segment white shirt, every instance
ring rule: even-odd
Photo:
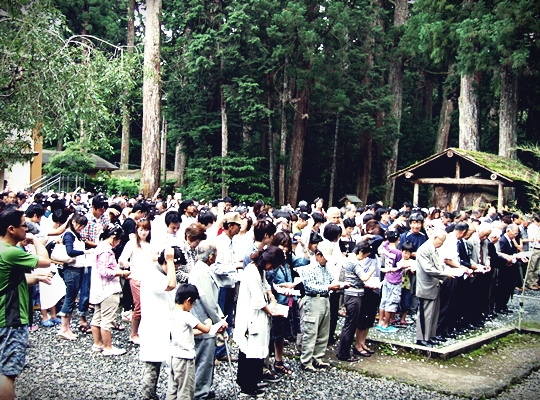
[[[194,359],[196,355],[195,350],[195,343],[193,329],[199,324],[199,320],[191,313],[175,307],[171,312],[171,331],[170,354],[173,357],[185,359]]]

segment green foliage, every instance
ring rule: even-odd
[[[129,197],[136,197],[140,191],[140,179],[135,180],[124,178],[119,178],[113,177],[109,171],[101,171],[92,179],[92,183],[95,192],[101,192],[110,196],[114,195],[118,195],[124,192],[128,194]]]
[[[45,1],[27,3],[24,13],[15,11],[6,15],[0,22],[0,93],[2,100],[0,107],[0,129],[4,136],[11,134],[18,138],[25,132],[35,129],[43,135],[46,143],[78,141],[84,142],[89,151],[100,148],[110,149],[108,138],[119,128],[121,121],[120,110],[127,94],[134,84],[132,71],[136,70],[140,60],[138,55],[130,56],[121,48],[108,45],[113,51],[105,53],[98,47],[107,45],[101,40],[71,34],[66,26],[65,17]]]
[[[70,142],[67,145],[65,150],[51,157],[48,163],[43,168],[44,172],[50,175],[54,175],[60,173],[67,175],[77,175],[87,173],[94,169],[96,165],[92,157],[84,148],[81,144]]]
[[[267,190],[267,185],[265,182],[265,174],[259,171],[264,158],[250,158],[232,155],[224,158],[224,165],[226,173],[226,183],[229,188],[229,195],[237,201],[244,201],[253,203],[258,199],[269,200],[264,194]],[[197,198],[214,199],[221,197],[221,157],[214,157],[209,159],[196,159],[186,172],[186,186],[177,189],[182,192],[185,198],[189,198],[193,197]]]

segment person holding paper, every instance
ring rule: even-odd
[[[303,267],[300,271],[301,276],[304,280],[305,298],[303,324],[302,350],[300,359],[302,369],[307,371],[314,372],[316,368],[325,368],[331,365],[322,360],[325,354],[326,348],[328,341],[330,329],[330,311],[329,292],[332,290],[337,290],[341,288],[348,288],[350,284],[342,284],[335,282],[330,272],[326,267],[328,262],[333,262],[333,252],[336,247],[332,243],[325,241],[320,243],[316,251],[314,259],[309,266]]]
[[[225,317],[219,305],[218,301],[220,290],[218,282],[211,269],[216,259],[217,253],[216,247],[210,241],[202,241],[197,248],[197,261],[190,273],[189,278],[189,283],[196,286],[200,295],[200,300],[192,307],[191,312],[198,320],[203,321],[209,318],[214,325],[219,322]],[[216,339],[215,335],[205,334],[195,337],[195,349],[196,353],[195,362],[195,367],[196,385],[194,395],[194,399],[203,399],[212,397],[211,387],[213,382],[214,366],[214,356],[216,344]],[[224,331],[228,326],[226,321],[218,331]]]
[[[446,239],[446,232],[441,229],[437,228],[433,230],[428,241],[421,245],[417,252],[417,284],[416,288],[419,301],[419,307],[417,321],[417,327],[416,344],[427,347],[431,347],[436,343],[429,339],[436,336],[436,330],[438,321],[440,304],[440,280],[444,280],[447,278],[452,278],[452,274],[445,269],[437,250],[443,244]]]
[[[237,382],[241,389],[241,395],[248,396],[256,396],[261,393],[258,384],[262,378],[264,360],[268,354],[271,318],[274,314],[269,303],[276,304],[276,300],[269,286],[265,276],[267,271],[277,268],[284,263],[285,259],[283,252],[278,246],[266,246],[251,255],[253,262],[246,267],[240,284],[237,305],[234,338],[239,347],[239,353],[237,377]]]
[[[267,272],[266,277],[278,304],[285,306],[292,310],[293,303],[295,300],[295,296],[290,295],[278,292],[276,287],[290,290],[294,289],[296,285],[294,282],[291,268],[295,268],[310,263],[304,258],[298,258],[292,254],[292,241],[290,235],[283,232],[277,232],[273,238],[272,245],[279,247],[283,251],[285,258],[285,262],[277,268]],[[275,355],[274,369],[277,372],[289,375],[293,372],[283,362],[284,337],[292,335],[291,326],[296,321],[292,321],[288,318],[293,316],[288,312],[286,316],[276,316],[272,317],[271,337],[274,341]]]

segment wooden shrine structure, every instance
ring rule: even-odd
[[[519,161],[489,153],[463,150],[456,148],[449,148],[445,150],[394,173],[390,177],[394,179],[402,177],[414,183],[413,198],[413,204],[417,205],[419,198],[419,185],[434,185],[435,192],[432,205],[446,211],[453,211],[465,207],[477,207],[481,204],[493,203],[496,199],[499,213],[503,210],[505,193],[504,188],[518,186],[527,182],[527,177],[532,177],[537,174],[523,165]]]

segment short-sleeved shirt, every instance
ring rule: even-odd
[[[185,359],[194,359],[196,354],[195,351],[195,343],[193,330],[199,323],[199,321],[192,313],[176,308],[171,313],[171,356],[173,357]]]
[[[400,250],[389,247],[389,243],[388,241],[383,244],[383,250],[385,258],[385,268],[395,268],[397,263],[401,260],[402,256],[402,252]],[[399,270],[395,272],[388,272],[385,274],[385,278],[389,283],[394,284],[402,284],[402,272],[403,271]]]
[[[38,262],[38,257],[26,252],[21,248],[4,243],[0,243],[0,293],[4,293],[0,296],[0,327],[28,325],[29,321],[29,297],[28,286],[25,277],[25,273],[36,267]]]

